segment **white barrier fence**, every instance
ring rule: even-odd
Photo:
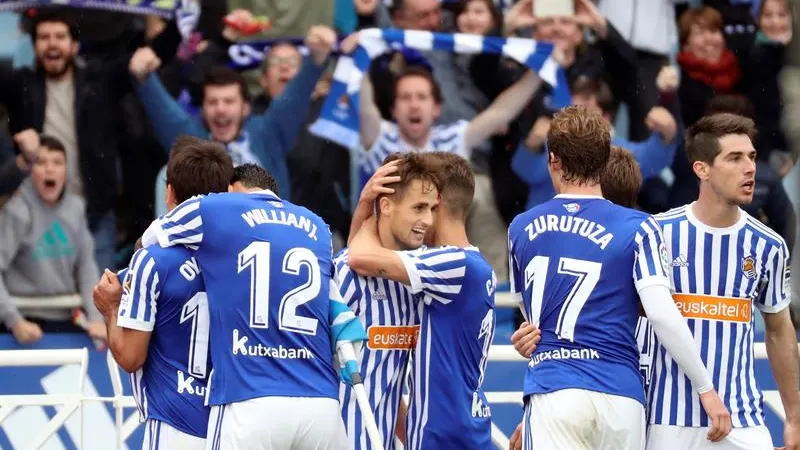
[[[118,367],[114,361],[111,352],[107,353],[107,366],[113,389],[113,397],[92,397],[82,394],[87,374],[88,352],[86,348],[77,350],[14,350],[0,351],[0,367],[81,365],[75,393],[55,395],[0,395],[0,426],[17,408],[27,406],[61,406],[60,410],[40,433],[32,439],[29,449],[34,450],[40,449],[77,410],[80,414],[81,422],[80,426],[83,431],[83,418],[82,410],[84,402],[102,402],[111,403],[115,411],[116,450],[122,449],[123,443],[135,430],[139,425],[137,413],[123,422],[123,409],[136,407],[133,397],[123,395],[122,383]],[[489,361],[498,362],[524,362],[527,360],[518,354],[511,345],[492,345],[489,352]],[[490,404],[514,404],[522,406],[522,391],[494,391],[485,393]],[[784,421],[785,413],[777,391],[764,391],[765,402]],[[509,437],[493,423],[492,428],[492,441],[498,449],[509,450]],[[51,297],[45,302],[52,308],[68,308],[75,304],[75,296]],[[497,307],[517,307],[508,293],[498,293],[496,299]],[[764,343],[754,343],[755,359],[767,359],[766,348]],[[41,299],[14,299],[17,305],[42,307]],[[79,449],[83,447],[83,432],[81,432]]]

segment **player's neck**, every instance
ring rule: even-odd
[[[586,184],[566,183],[562,181],[559,186],[559,190],[558,194],[565,195],[586,195],[602,197],[602,190],[600,184]]]
[[[710,189],[705,189],[701,187],[697,201],[691,206],[693,215],[701,222],[708,226],[716,228],[727,228],[736,224],[740,218],[740,210],[738,205],[726,201],[721,197],[716,194]]]
[[[472,245],[468,239],[464,223],[456,220],[442,220],[441,217],[436,226],[436,236],[434,240],[435,246],[453,246],[461,248],[471,247]]]

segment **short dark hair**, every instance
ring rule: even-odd
[[[219,87],[234,85],[238,86],[242,97],[245,102],[250,102],[250,95],[248,90],[246,81],[240,73],[227,67],[221,66],[216,66],[209,69],[204,78],[203,83],[203,101],[205,94],[205,88],[210,86]]]
[[[685,141],[686,150],[690,163],[700,161],[711,165],[721,150],[719,139],[728,135],[747,135],[752,141],[755,137],[756,129],[753,120],[739,115],[728,113],[721,113],[704,116],[687,129]]]
[[[276,181],[273,176],[260,166],[252,163],[246,163],[238,166],[234,168],[230,184],[238,182],[248,188],[268,189],[279,196],[278,186]]]
[[[52,151],[60,152],[66,155],[66,151],[65,147],[62,142],[58,139],[52,136],[44,134],[39,135],[40,147],[45,147]]]
[[[166,179],[168,184],[172,186],[177,202],[180,203],[194,196],[214,193],[227,192],[230,181],[233,175],[233,166],[232,161],[222,145],[218,143],[184,135],[177,138],[173,144],[167,165]]]
[[[441,200],[450,215],[466,221],[474,197],[475,187],[475,177],[470,163],[462,157],[453,153],[445,152],[430,152],[422,155],[432,160],[432,164],[436,167],[441,184],[440,192]]]
[[[425,79],[431,85],[431,93],[436,104],[443,104],[443,99],[441,89],[430,71],[422,67],[416,66],[410,66],[404,70],[401,74],[396,77],[394,85],[393,98],[392,105],[396,100],[398,87],[401,81],[404,79],[412,77],[417,77]]]
[[[741,95],[731,94],[721,94],[713,97],[708,103],[706,111],[706,115],[710,115],[724,113],[730,113],[752,119],[754,118],[754,106],[747,97]]]
[[[612,202],[621,206],[632,208],[636,205],[638,194],[642,184],[642,178],[640,166],[631,152],[619,146],[612,145],[609,159],[601,182],[601,186],[603,197]]]
[[[417,180],[423,181],[424,189],[434,188],[441,191],[441,182],[436,168],[432,166],[430,160],[425,158],[421,153],[395,153],[387,156],[384,160],[384,164],[394,160],[398,160],[402,161],[398,164],[398,170],[395,176],[399,176],[401,181],[395,183],[387,184],[386,187],[394,189],[395,192],[389,197],[399,198],[403,197],[407,188],[412,181]]]
[[[611,145],[610,126],[606,120],[597,112],[582,106],[573,105],[565,108],[555,114],[548,132],[546,144],[549,152],[561,161],[563,176],[564,181],[583,184],[592,183],[599,183],[609,158]]]
[[[70,36],[73,40],[77,40],[79,35],[79,29],[73,20],[69,16],[69,15],[57,9],[36,9],[31,15],[31,35],[35,43],[38,31],[38,26],[43,23],[61,23],[66,25]]]

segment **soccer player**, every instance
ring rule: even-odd
[[[279,196],[279,192],[277,182],[273,176],[271,175],[262,167],[252,163],[247,163],[235,167],[228,191],[233,192],[246,193],[252,190],[269,190]]]
[[[283,200],[269,190],[250,189],[247,193],[226,193],[193,198],[184,202],[150,227],[143,238],[145,248],[158,242],[162,247],[181,245],[190,248],[205,281],[210,319],[210,354],[213,366],[208,383],[207,403],[212,407],[207,438],[208,448],[241,449],[345,449],[347,445],[338,402],[339,384],[333,364],[333,350],[342,337],[359,342],[366,337],[356,318],[342,301],[333,278],[331,234],[326,224],[312,212]]]
[[[365,222],[351,243],[348,263],[353,270],[363,276],[383,277],[408,285],[415,294],[420,318],[420,333],[411,362],[410,401],[408,407],[405,448],[411,450],[432,449],[485,449],[491,447],[491,412],[482,389],[483,379],[495,328],[494,301],[496,279],[493,271],[476,248],[471,246],[466,236],[465,222],[474,192],[474,176],[468,161],[448,152],[423,154],[437,165],[441,186],[441,197],[432,235],[434,247],[412,253],[391,251],[382,246],[376,221],[372,218]]]
[[[528,322],[542,331],[541,340],[528,365],[524,390],[526,404],[523,435],[524,449],[545,448],[641,449],[645,438],[644,394],[639,368],[639,354],[634,334],[639,312],[639,299],[655,330],[686,373],[713,421],[710,437],[716,441],[725,436],[730,428],[730,418],[712,385],[710,377],[670,295],[662,236],[654,219],[643,213],[616,205],[603,198],[600,182],[608,162],[610,151],[610,129],[600,115],[583,107],[571,106],[555,115],[548,136],[549,168],[558,196],[516,217],[509,228],[510,269],[512,294],[520,302]]]
[[[601,179],[601,188],[604,198],[618,205],[634,209],[642,183],[642,176],[639,165],[631,152],[621,147],[612,145],[609,160],[606,166],[605,172]],[[639,351],[639,368],[643,380],[645,396],[648,394],[652,371],[652,360],[654,345],[651,327],[646,317],[639,317],[636,327],[636,338]]]
[[[110,348],[117,363],[131,375],[131,384],[141,418],[147,421],[142,449],[177,448],[205,450],[209,410],[204,404],[208,372],[209,314],[205,289],[199,268],[190,251],[182,247],[164,248],[153,246],[146,249],[139,249],[132,258],[129,269],[119,274],[124,281],[122,287],[113,273],[107,271],[93,293],[96,305],[106,317]],[[175,141],[167,166],[167,183],[165,203],[171,210],[179,203],[196,195],[227,191],[233,172],[232,161],[221,145],[184,136]]]
[[[786,414],[784,437],[786,448],[797,449],[800,444],[800,399],[798,393],[798,352],[795,332],[791,323],[788,306],[790,302],[789,252],[782,238],[739,207],[751,201],[755,187],[756,152],[752,143],[755,130],[753,120],[730,114],[715,114],[702,118],[687,130],[686,150],[694,172],[701,182],[698,200],[655,217],[663,231],[673,283],[674,297],[716,387],[732,414],[733,430],[724,442],[712,445],[704,438],[711,419],[700,407],[697,395],[689,387],[683,370],[675,366],[675,356],[671,348],[665,348],[662,336],[658,335],[649,400],[648,449],[736,449],[765,450],[774,448],[765,424],[762,395],[754,375],[753,308],[761,310],[766,330],[766,348]]]
[[[336,274],[342,297],[364,325],[369,337],[360,360],[361,374],[384,445],[387,450],[395,448],[394,436],[396,425],[402,440],[405,427],[405,412],[399,412],[410,352],[416,345],[419,329],[416,300],[410,287],[399,282],[380,277],[360,276],[348,266],[349,252],[346,248],[335,259]],[[433,224],[433,210],[438,203],[438,179],[431,166],[420,154],[409,153],[404,155],[390,155],[390,160],[376,171],[363,190],[353,222],[354,231],[360,229],[364,221],[372,216],[374,201],[378,198],[376,222],[381,245],[391,250],[411,250],[421,247],[426,233]],[[374,447],[365,430],[362,414],[356,403],[353,391],[345,382],[340,389],[340,402],[351,449],[367,450]]]

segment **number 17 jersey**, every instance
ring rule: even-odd
[[[524,395],[548,393],[564,389],[581,389],[632,398],[644,404],[644,389],[639,367],[639,353],[635,336],[640,302],[637,291],[652,285],[670,286],[665,267],[666,251],[660,229],[653,218],[643,213],[616,205],[600,197],[560,195],[516,217],[509,228],[510,274],[512,295],[521,302],[527,320],[541,329],[541,340],[528,365],[524,386]]]

